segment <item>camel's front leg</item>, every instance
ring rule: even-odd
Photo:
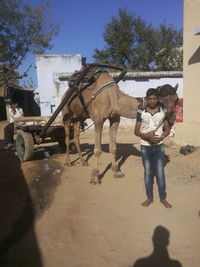
[[[118,178],[120,178],[124,176],[124,174],[119,170],[116,158],[117,149],[116,142],[117,130],[119,125],[120,119],[120,118],[121,117],[117,116],[110,119],[110,121],[109,135],[110,137],[109,150],[112,156],[112,165],[113,177]]]
[[[80,145],[80,121],[78,121],[74,123],[74,141],[77,151],[79,155],[80,161],[82,166],[87,166],[87,162],[84,159],[81,152]]]
[[[103,125],[103,121],[99,121],[94,123],[95,129],[95,137],[94,152],[95,164],[93,169],[92,172],[90,183],[95,184],[100,184],[101,182],[100,178],[99,177],[99,161],[101,153],[101,143],[102,133]]]
[[[66,164],[64,164],[70,167],[72,166],[69,156],[70,139],[70,129],[71,121],[69,120],[65,122],[64,123],[65,134],[66,136],[65,138],[66,150],[67,155],[66,160]]]

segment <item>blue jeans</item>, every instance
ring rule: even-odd
[[[142,162],[143,162],[144,170],[144,177],[146,192],[146,194],[149,199],[153,199],[153,179],[155,175],[156,177],[158,188],[159,196],[161,200],[166,199],[166,189],[165,178],[164,169],[165,161],[164,146],[162,143],[161,145],[149,146],[147,146],[141,145]]]

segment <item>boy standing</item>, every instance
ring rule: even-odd
[[[167,120],[165,118],[167,110],[161,107],[159,103],[159,97],[157,89],[149,88],[146,93],[146,99],[147,105],[143,108],[139,108],[137,113],[135,129],[135,135],[141,138],[141,148],[142,160],[144,168],[144,177],[147,199],[141,204],[146,207],[150,205],[153,201],[153,178],[155,174],[157,181],[160,200],[163,205],[167,208],[172,208],[171,204],[167,202],[166,197],[166,189],[164,169],[165,161],[163,139],[170,134],[170,127]]]
[[[10,118],[9,118],[10,120],[8,124],[4,129],[4,139],[5,145],[4,150],[8,150],[12,148],[14,143],[13,137],[14,135],[14,120],[15,118],[23,116],[23,111],[19,106],[17,103],[11,103],[9,111]]]

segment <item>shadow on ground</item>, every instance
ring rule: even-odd
[[[128,158],[130,156],[132,156],[141,157],[141,153],[134,145],[136,144],[128,143],[126,144],[122,143],[118,143],[117,146],[117,151],[116,160],[118,161],[118,165],[120,172],[121,170],[121,168]],[[89,159],[93,156],[94,145],[92,145],[88,143],[83,143],[85,144],[81,144],[81,148],[82,154],[88,164]],[[99,175],[99,179],[102,180],[107,172],[112,168],[111,161],[106,167],[103,172]],[[109,144],[102,144],[102,151],[106,153],[109,153]],[[170,161],[170,160],[169,156],[165,154],[165,165],[167,165]],[[78,157],[72,161],[72,165],[79,161],[79,157]],[[74,151],[72,151],[74,152],[70,154],[74,154],[78,152]],[[102,154],[101,157],[103,156]]]
[[[28,187],[26,183],[25,178],[21,169],[21,164],[19,160],[12,151],[6,152],[0,150],[1,171],[0,174],[0,220],[1,224],[0,233],[0,266],[9,267],[41,267],[42,263],[41,256],[34,228],[35,214],[32,200],[29,193]],[[0,146],[2,149],[2,140],[0,140]]]
[[[141,156],[141,155],[140,151],[136,148],[135,148],[133,144],[129,143],[126,144],[122,143],[118,143],[117,146],[117,153],[116,158],[118,162],[119,169],[121,169],[122,166],[128,158],[128,157],[132,155],[135,156]],[[81,149],[82,153],[87,163],[93,154],[94,147],[95,146],[88,143],[83,143],[85,144],[81,144]],[[111,163],[109,163],[106,167],[104,171],[100,174],[99,178],[102,179],[104,179],[103,178],[109,169],[111,169]],[[109,153],[109,144],[102,144],[102,151],[106,153]],[[72,164],[75,164],[79,159],[79,157],[76,158],[76,159],[72,161]],[[100,156],[103,157],[103,155]]]
[[[154,231],[154,233],[152,239],[154,249],[151,255],[145,258],[138,259],[133,265],[133,267],[182,267],[182,265],[179,261],[171,259],[168,252],[167,247],[169,244],[169,240],[170,234],[168,230],[165,227],[161,226],[157,226]]]

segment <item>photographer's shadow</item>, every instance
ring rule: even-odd
[[[36,216],[32,198],[30,195],[28,186],[22,169],[21,168],[21,163],[15,155],[13,151],[7,151],[5,152],[0,150],[0,161],[1,165],[0,180],[0,220],[1,224],[0,233],[0,266],[7,267],[41,267],[43,266],[41,254],[35,230],[35,222]],[[1,148],[4,142],[0,139],[0,146]]]
[[[157,226],[154,231],[154,233],[152,239],[154,247],[154,250],[151,255],[145,258],[138,259],[134,264],[133,267],[182,267],[181,263],[180,262],[176,260],[170,259],[168,252],[167,247],[169,244],[169,238],[170,234],[168,230],[165,227],[161,226]]]

